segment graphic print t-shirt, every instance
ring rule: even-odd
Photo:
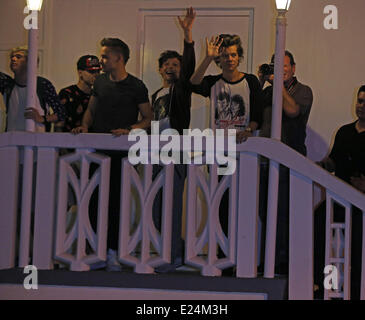
[[[199,85],[192,85],[192,91],[205,97],[210,97],[211,113],[211,129],[236,129],[238,132],[244,130],[251,121],[257,122],[259,128],[262,121],[262,99],[260,83],[255,75],[245,73],[241,79],[235,82],[230,82],[223,78],[222,74],[205,76]]]
[[[67,116],[65,120],[65,131],[69,132],[76,127],[81,126],[82,119],[85,112],[88,106],[91,94],[88,94],[79,89],[76,84],[68,87],[61,90],[59,94],[61,104],[65,106]]]
[[[231,83],[221,78],[211,87],[211,111],[214,115],[214,127],[218,129],[235,129],[238,131],[244,130],[250,121],[250,90],[247,82],[244,78],[235,83]]]

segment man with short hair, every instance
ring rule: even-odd
[[[37,76],[37,92],[36,105],[31,107],[27,108],[26,104],[27,88],[27,71],[28,47],[18,47],[11,50],[10,58],[10,68],[14,74],[14,78],[0,72],[0,92],[4,97],[7,115],[6,124],[6,131],[26,131],[26,119],[31,119],[35,121],[35,132],[42,132],[49,131],[51,122],[63,121],[65,117],[65,112],[63,107],[60,103],[59,99],[54,87],[50,81],[42,77]],[[54,114],[49,114],[52,107]]]
[[[154,114],[154,120],[159,122],[159,127],[160,131],[169,128],[177,130],[181,136],[184,129],[188,129],[190,124],[191,93],[192,93],[189,80],[195,69],[195,59],[194,42],[192,38],[192,28],[196,14],[192,7],[188,8],[184,19],[178,17],[179,23],[184,33],[184,49],[182,57],[178,52],[169,50],[162,53],[159,59],[159,72],[163,80],[163,87],[156,91],[152,96],[152,102]],[[179,163],[174,165],[174,181],[173,196],[172,229],[171,263],[160,266],[155,269],[156,272],[171,272],[183,264],[183,258],[184,244],[181,237],[183,200],[184,184],[186,176],[186,165]],[[153,219],[157,228],[161,231],[161,213],[162,209],[161,200],[162,195],[159,193],[155,202],[153,214]],[[162,168],[161,166],[154,166],[154,176],[155,178]]]
[[[283,103],[282,130],[281,141],[305,156],[307,152],[305,144],[306,132],[306,128],[313,100],[313,94],[310,87],[299,82],[295,76],[296,66],[293,55],[288,51],[286,49],[284,59],[284,71],[283,78],[284,82],[283,93]],[[273,85],[274,74],[263,74],[259,71],[259,79],[263,87],[267,80],[271,85],[267,87],[263,90],[264,102],[264,111],[263,109],[264,118],[260,132],[260,136],[265,137],[270,137],[271,133],[271,118],[273,89]],[[270,62],[274,63],[274,54]]]
[[[313,95],[310,87],[299,82],[295,76],[296,66],[293,55],[289,51],[285,51],[284,62],[284,71],[283,78],[284,84],[282,93],[283,97],[282,110],[282,122],[281,141],[305,156],[307,152],[305,144],[306,132],[306,128],[313,100]],[[277,227],[275,273],[281,275],[288,275],[289,243],[289,169],[280,165],[279,180]],[[271,137],[271,123],[273,92],[273,86],[274,74],[270,72],[263,74],[261,66],[259,72],[259,77],[262,88],[267,80],[271,85],[266,87],[263,91],[264,106],[263,113],[263,120],[260,132],[261,137]],[[266,158],[262,157],[261,161],[260,180],[260,204],[259,214],[262,221],[262,237],[265,238],[266,232],[267,202],[267,193],[269,174],[269,162]],[[262,241],[262,248],[261,255],[263,260],[264,254],[264,247],[265,241]],[[271,60],[272,65],[274,62],[274,54]]]
[[[122,40],[115,38],[104,38],[101,42],[101,57],[100,62],[104,73],[97,77],[94,83],[94,89],[87,109],[84,115],[81,126],[73,130],[74,133],[85,133],[89,131],[96,133],[111,133],[117,136],[124,134],[128,134],[132,129],[146,129],[150,127],[150,123],[153,117],[150,103],[148,97],[148,91],[143,82],[126,71],[126,65],[129,59],[129,47]],[[142,120],[138,122],[138,114],[141,114]]]
[[[101,42],[101,57],[100,62],[104,73],[97,77],[94,83],[92,95],[90,99],[88,107],[83,117],[81,126],[73,129],[72,133],[85,133],[89,132],[100,133],[110,133],[115,136],[126,135],[133,129],[146,129],[150,127],[150,123],[153,117],[152,109],[148,97],[148,91],[143,82],[126,71],[126,65],[129,59],[130,52],[127,44],[121,40],[116,38],[104,38]],[[118,246],[119,220],[120,211],[121,171],[121,160],[128,155],[128,151],[123,151],[97,150],[111,157],[109,205],[108,234],[108,251],[107,270],[114,271],[120,271],[121,267],[117,259],[116,253]],[[96,227],[97,213],[94,205],[91,204],[92,209],[90,214],[91,222],[94,228]],[[138,116],[140,112],[142,119],[138,122]]]
[[[64,105],[66,112],[66,117],[63,131],[68,132],[77,127],[81,126],[81,122],[88,105],[91,95],[92,87],[96,78],[96,76],[100,74],[101,67],[100,66],[99,59],[93,55],[85,55],[80,57],[77,63],[78,79],[78,83],[62,89],[59,93],[61,104]]]
[[[210,41],[206,40],[206,56],[200,65],[196,70],[190,80],[193,85],[193,92],[200,94],[206,97],[210,96],[211,104],[211,127],[214,129],[236,129],[236,133],[237,142],[241,143],[251,136],[254,131],[260,127],[262,116],[262,103],[261,90],[259,82],[255,75],[242,72],[238,70],[239,65],[243,57],[243,50],[239,36],[226,34],[222,34],[216,38],[212,37]],[[213,59],[222,70],[222,74],[214,75],[204,76],[205,73]],[[243,106],[239,106],[240,112],[232,112],[237,109],[236,105],[237,101],[243,102]]]
[[[210,96],[211,106],[210,116],[212,129],[236,129],[236,142],[241,143],[253,135],[253,132],[258,129],[261,124],[262,114],[262,99],[260,83],[255,75],[241,72],[238,68],[243,57],[243,50],[240,37],[236,35],[222,34],[220,36],[212,37],[210,41],[206,38],[206,53],[205,57],[190,79],[193,86],[193,92],[197,93],[206,97]],[[228,235],[228,225],[229,191],[226,190],[220,203],[219,212],[219,217],[223,232]],[[213,60],[222,70],[221,74],[204,76],[207,69]],[[219,246],[218,257],[221,258],[225,257],[223,252]],[[231,275],[232,268],[223,272],[224,274]]]

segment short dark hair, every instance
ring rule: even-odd
[[[362,85],[359,89],[357,95],[357,97],[360,93],[361,92],[365,92],[365,85]]]
[[[296,64],[294,60],[293,54],[290,51],[286,50],[285,51],[285,56],[289,57],[290,62],[291,66],[297,65]],[[271,63],[274,63],[275,55],[276,54],[273,54],[271,59]]]
[[[230,47],[236,45],[237,49],[237,52],[240,60],[242,59],[244,55],[244,51],[243,49],[241,40],[239,36],[238,35],[224,34],[220,34],[219,37],[219,38],[224,40],[223,41],[220,47],[221,48],[225,48]],[[220,66],[219,57],[218,57],[214,59],[216,64],[219,66]]]
[[[169,59],[173,58],[177,58],[180,62],[181,64],[182,60],[182,57],[178,52],[170,50],[166,50],[160,54],[160,56],[158,60],[159,66],[160,69],[164,63]]]
[[[127,44],[121,40],[117,38],[103,38],[100,43],[102,47],[108,47],[112,49],[113,51],[122,55],[124,59],[124,63],[126,64],[129,59],[130,55],[130,50]]]

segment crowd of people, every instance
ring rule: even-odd
[[[261,137],[270,137],[274,72],[264,73],[260,67],[258,76],[240,71],[239,67],[244,57],[241,40],[237,35],[223,34],[206,40],[205,57],[195,69],[195,55],[192,31],[196,13],[189,7],[184,18],[178,18],[180,27],[184,34],[184,49],[183,54],[170,50],[162,52],[158,62],[159,72],[162,79],[162,87],[153,94],[150,102],[147,88],[141,80],[127,72],[126,67],[130,54],[128,45],[120,39],[106,38],[101,41],[100,59],[93,55],[81,56],[77,63],[78,82],[61,90],[58,94],[50,81],[41,77],[37,77],[37,104],[29,109],[26,105],[27,59],[27,47],[19,47],[12,50],[10,57],[10,67],[15,77],[0,73],[0,91],[4,96],[7,118],[5,131],[25,131],[25,119],[35,120],[37,132],[47,132],[52,122],[56,131],[79,133],[110,133],[116,136],[124,135],[137,128],[148,129],[152,120],[159,121],[160,129],[175,128],[180,134],[190,126],[191,110],[191,94],[195,93],[210,98],[210,122],[213,129],[236,129],[236,141],[241,144],[258,130]],[[332,150],[329,155],[318,164],[359,190],[365,193],[365,85],[358,90],[356,107],[357,120],[338,129]],[[301,83],[295,75],[296,65],[293,54],[285,50],[282,125],[281,141],[306,157],[307,148],[305,144],[307,124],[313,101],[313,93],[309,86]],[[287,274],[288,259],[289,197],[289,175],[287,167],[280,167],[276,268],[276,272]],[[181,235],[182,197],[186,173],[186,165],[175,165],[173,198],[174,208],[172,227],[173,233],[171,262],[159,268],[161,272],[171,271],[183,264],[184,246]],[[114,265],[118,265],[115,255],[117,248],[119,219],[120,175],[121,159],[126,156],[125,152],[97,150],[111,157],[111,188],[109,208],[109,228],[115,230],[109,234],[108,247],[114,259]],[[260,219],[266,220],[266,195],[268,175],[268,159],[261,158]],[[157,229],[161,227],[160,204],[155,202],[153,219]],[[222,71],[216,75],[205,75],[207,68],[214,61]],[[163,167],[156,165],[154,171],[155,178]],[[353,241],[360,241],[360,234],[354,234]]]

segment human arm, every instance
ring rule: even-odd
[[[300,112],[300,108],[299,106],[293,98],[294,97],[291,97],[285,87],[283,87],[283,110],[288,117],[293,118],[297,117],[298,116]]]
[[[149,128],[153,119],[153,115],[152,108],[149,102],[145,102],[138,105],[138,108],[142,118],[140,121],[132,125],[128,128],[120,128],[113,130],[111,130],[111,133],[115,136],[125,135],[129,134],[130,131],[134,129],[145,129]]]
[[[198,85],[202,82],[205,73],[210,64],[214,59],[215,58],[219,57],[219,49],[222,43],[223,39],[222,38],[221,40],[219,36],[215,37],[212,37],[210,41],[206,37],[206,53],[205,57],[194,73],[190,79],[190,82],[194,85]]]
[[[10,89],[14,84],[14,79],[11,78],[11,77],[4,73],[0,72],[0,93],[3,94],[5,93],[7,89]]]
[[[294,87],[294,92],[290,94],[284,87],[283,90],[283,110],[288,118],[294,118],[300,115],[306,115],[308,118],[313,101],[313,94],[311,88],[305,85],[297,84],[295,88]]]
[[[179,25],[180,25],[184,33],[184,41],[188,42],[186,43],[191,43],[193,42],[192,35],[192,28],[196,15],[196,13],[192,7],[191,7],[187,9],[184,19],[182,19],[178,16]]]
[[[188,82],[190,78],[194,72],[195,68],[195,57],[194,42],[192,38],[192,29],[193,23],[195,19],[196,14],[192,8],[188,8],[184,20],[178,17],[179,23],[184,33],[184,49],[182,57],[181,69],[180,74],[180,78]]]
[[[49,115],[47,111],[47,122],[63,122],[66,116],[66,112],[64,106],[60,102],[60,100],[52,83],[48,80],[44,78],[38,77],[37,82],[37,92],[39,92],[47,105],[53,109],[54,115]]]
[[[58,117],[54,114],[48,114],[44,116],[40,115],[39,111],[36,109],[32,107],[25,109],[24,115],[26,119],[30,119],[38,123],[44,124],[47,122],[57,122]]]

